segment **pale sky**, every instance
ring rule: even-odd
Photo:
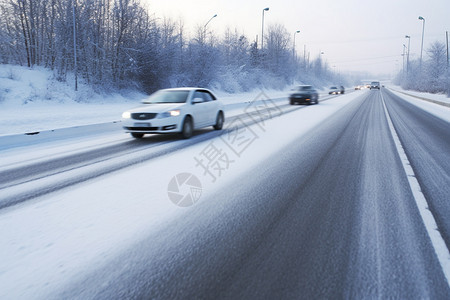
[[[337,71],[367,71],[377,74],[392,74],[401,69],[403,64],[403,44],[409,46],[405,35],[411,35],[411,59],[420,57],[422,30],[422,21],[418,20],[419,15],[425,18],[424,58],[426,54],[425,50],[432,42],[439,40],[445,43],[445,32],[450,30],[450,0],[380,0],[376,1],[358,0],[194,0],[142,0],[157,18],[169,17],[175,20],[182,19],[186,30],[192,32],[196,26],[205,24],[215,14],[219,15],[208,24],[208,28],[221,38],[227,27],[245,34],[252,41],[261,36],[262,16],[262,8],[269,7],[264,17],[266,30],[269,24],[278,23],[283,24],[291,34],[291,41],[296,30],[302,31],[295,38],[297,55],[303,55],[304,45],[311,58],[316,58],[320,51],[324,52],[323,58]]]

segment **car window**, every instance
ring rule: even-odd
[[[215,100],[214,98],[209,92],[205,91],[201,91],[201,92],[203,95],[204,100],[207,102]]]
[[[203,102],[205,102],[205,98],[202,92],[200,91],[195,91],[193,98],[194,99],[198,98],[202,99]]]
[[[172,90],[168,91],[169,90],[161,90],[156,92],[151,95],[145,100],[142,102],[147,104],[166,103],[182,103],[186,102],[189,91],[183,90],[175,90],[177,91]]]
[[[216,100],[216,99],[212,94],[207,91],[196,91],[194,94],[194,100],[195,98],[199,98],[203,99],[203,102],[207,102]]]

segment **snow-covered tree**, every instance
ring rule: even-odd
[[[154,16],[151,11],[143,6],[140,0],[0,0],[0,63],[25,65],[29,67],[42,66],[51,69],[58,80],[65,81],[76,76],[82,81],[99,89],[108,90],[112,88],[139,88],[148,92],[167,87],[193,85],[220,88],[231,92],[249,90],[259,86],[271,88],[281,88],[297,80],[319,76],[326,78],[329,67],[323,64],[316,76],[302,59],[294,59],[291,47],[290,35],[282,24],[269,25],[265,35],[264,50],[258,49],[256,41],[252,42],[243,34],[228,28],[222,36],[204,26],[198,26],[192,38],[187,38],[182,20],[175,21],[170,19]]]
[[[439,41],[434,41],[426,51],[427,55],[422,65],[418,60],[412,61],[410,62],[408,74],[405,76],[399,73],[396,79],[396,83],[401,85],[403,88],[408,89],[426,92],[437,93],[448,93],[450,82],[447,72],[447,67],[446,48],[445,44]]]

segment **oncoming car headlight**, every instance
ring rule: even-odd
[[[131,118],[131,113],[127,111],[128,112],[125,112],[122,114],[122,118],[127,119]]]
[[[157,116],[159,117],[157,118],[160,118],[175,117],[180,115],[180,110],[172,110],[167,112],[161,113]]]

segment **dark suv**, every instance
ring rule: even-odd
[[[314,86],[308,85],[303,85],[297,87],[293,89],[293,91],[289,96],[289,100],[291,105],[293,105],[296,103],[313,104],[311,103],[318,104],[318,100],[319,98],[317,90],[312,87]]]

